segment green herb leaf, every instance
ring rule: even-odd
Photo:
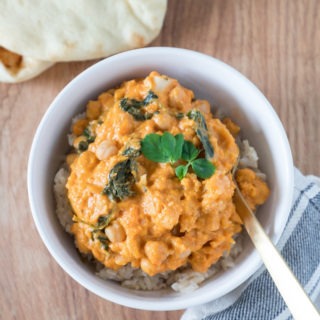
[[[176,141],[174,136],[168,132],[164,132],[162,136],[161,137],[160,144],[161,144],[160,146],[162,150],[162,153],[168,157],[170,162],[175,162],[175,160],[173,160],[173,154],[175,150]]]
[[[184,136],[182,134],[179,134],[175,135],[175,148],[172,153],[172,158],[175,162],[179,160],[181,158],[183,146],[184,144]]]
[[[102,193],[108,196],[110,200],[115,201],[120,201],[135,194],[132,188],[135,182],[135,177],[133,173],[135,165],[134,159],[129,158],[116,164],[111,170],[109,174],[109,181],[105,188],[103,189]]]
[[[173,165],[179,160],[183,160],[187,161],[187,164],[176,167],[175,172],[177,177],[181,180],[186,176],[190,164],[198,177],[204,179],[212,176],[215,169],[213,165],[209,160],[201,158],[197,159],[199,155],[200,151],[194,146],[192,142],[184,140],[183,135],[179,134],[175,136],[168,132],[164,132],[162,136],[154,133],[146,135],[144,139],[141,142],[141,150],[143,155],[148,159],[155,162],[165,163],[169,162]]]
[[[196,174],[199,178],[206,179],[211,177],[215,171],[215,167],[214,166],[211,162],[206,159],[202,158],[201,158],[194,160],[191,164],[192,168]]]
[[[205,119],[204,117],[199,110],[193,110],[189,111],[188,116],[189,118],[195,121],[196,125],[197,125],[196,132],[197,135],[203,145],[205,152],[206,158],[208,159],[212,159],[214,155],[214,151],[213,147],[210,142],[208,134],[208,131]]]
[[[146,135],[144,139],[141,142],[141,150],[144,156],[148,159],[152,161],[161,163],[165,163],[170,161],[170,155],[165,152],[164,152],[161,141],[163,136],[153,133]]]
[[[160,146],[164,155],[165,155],[171,160],[168,160],[172,163],[176,162],[177,160],[181,158],[182,148],[184,140],[183,135],[179,134],[175,136],[168,132],[164,132],[164,133],[161,137]]]
[[[188,171],[188,167],[190,166],[187,165],[182,165],[178,166],[175,170],[176,176],[180,179],[178,180],[182,180],[186,175]]]
[[[188,141],[185,140],[183,146],[182,150],[182,154],[181,156],[183,160],[187,161],[191,161],[195,159],[196,159],[199,154],[199,150],[194,146],[192,142]]]

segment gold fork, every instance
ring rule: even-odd
[[[236,186],[235,195],[237,198],[238,213],[244,224],[246,230],[265,265],[270,275],[287,305],[293,316],[297,320],[315,320],[320,319],[320,315],[315,307],[286,263],[265,232],[255,216],[241,192],[234,176],[238,163],[237,163],[232,172],[233,180]]]

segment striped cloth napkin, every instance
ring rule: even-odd
[[[290,215],[287,224],[278,244],[277,247],[293,272],[295,274],[309,296],[316,304],[319,309],[320,305],[320,211],[320,178],[313,176],[303,176],[296,168],[295,173],[295,180],[294,199]],[[205,304],[187,309],[180,320],[269,320],[282,320],[293,319],[290,313],[267,271],[263,266],[249,280],[233,291],[223,297]]]

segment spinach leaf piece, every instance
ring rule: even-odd
[[[122,153],[122,155],[127,157],[130,158],[136,158],[140,156],[141,154],[141,144],[140,139],[130,139],[126,144],[125,149]]]
[[[104,250],[108,251],[109,247],[109,241],[107,237],[103,235],[99,235],[95,238],[99,241],[100,241],[101,244]]]
[[[96,226],[95,224],[95,229],[101,230],[108,226],[112,218],[112,213],[110,213],[110,214],[102,216],[99,217]]]
[[[135,177],[133,173],[135,169],[135,161],[130,158],[116,164],[111,170],[109,174],[109,181],[105,188],[103,189],[102,193],[108,196],[111,201],[119,201],[131,196],[134,195],[134,190],[133,192],[132,187],[135,182]]]
[[[73,217],[73,221],[80,223],[83,223],[89,226],[93,229],[93,232],[98,232],[96,231],[102,230],[109,225],[109,224],[112,219],[112,211],[111,213],[99,217],[97,222],[96,224],[92,224],[81,219],[78,216],[74,215]]]
[[[135,120],[140,121],[151,119],[153,115],[152,113],[148,113],[142,108],[144,107],[151,103],[151,101],[158,98],[158,97],[154,92],[150,90],[145,98],[141,101],[134,99],[124,98],[120,100],[120,107],[123,111],[127,112],[133,116]]]
[[[80,143],[78,145],[78,152],[82,152],[87,150],[88,149],[88,145],[89,145],[87,141],[80,141]]]
[[[150,104],[153,99],[158,99],[158,96],[152,91],[150,89],[147,95],[144,99],[143,101],[143,105],[146,106],[146,105]]]
[[[192,109],[188,114],[188,117],[193,120],[194,120],[197,126],[196,129],[196,133],[198,137],[203,145],[205,151],[205,155],[208,160],[213,158],[214,154],[214,150],[213,147],[210,142],[208,135],[208,131],[204,116],[203,116],[199,110]]]
[[[183,119],[185,115],[183,114],[185,113],[179,112],[174,116],[179,120]]]
[[[85,151],[88,149],[90,143],[94,142],[95,138],[95,137],[91,132],[90,128],[88,127],[86,127],[83,132],[82,134],[85,138],[86,139],[79,142],[77,149],[78,153],[84,152]]]
[[[94,142],[95,138],[94,134],[93,136],[90,129],[88,128],[90,127],[86,127],[83,132],[83,134],[86,138],[88,143],[90,143]]]

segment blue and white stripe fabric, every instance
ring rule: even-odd
[[[305,289],[310,298],[315,301],[319,309],[320,279],[320,179],[313,176],[303,176],[296,168],[295,173],[295,184],[294,199],[291,211],[286,227],[277,247],[293,272]],[[180,320],[269,320],[282,320],[293,319],[288,309],[265,268],[261,267],[262,268],[245,283],[232,292],[223,297],[203,305],[187,309]]]

